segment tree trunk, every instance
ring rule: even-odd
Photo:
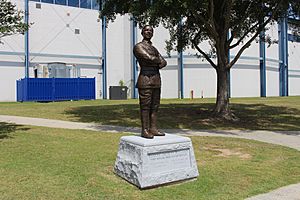
[[[225,66],[218,66],[217,70],[217,95],[216,104],[213,112],[216,117],[222,118],[228,120],[234,121],[238,119],[233,115],[233,114],[230,109],[229,104],[229,86],[228,77],[229,69],[226,69]]]

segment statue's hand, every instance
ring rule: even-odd
[[[159,69],[161,69],[167,65],[166,59],[165,61],[164,59],[160,61],[162,62],[159,63]]]

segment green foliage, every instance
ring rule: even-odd
[[[119,82],[119,86],[125,86],[124,80],[120,80]]]
[[[28,26],[22,21],[23,19],[23,12],[19,10],[17,10],[16,6],[13,4],[8,0],[0,0],[0,42],[3,37],[19,33],[24,33],[28,28]]]

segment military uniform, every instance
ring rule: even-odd
[[[166,61],[160,54],[157,49],[153,46],[151,42],[147,40],[143,40],[143,41],[135,45],[133,52],[139,63],[140,71],[136,86],[138,88],[141,114],[142,130],[142,136],[148,138],[153,138],[153,136],[159,136],[164,134],[158,131],[156,123],[157,119],[157,113],[160,102],[161,86],[161,80],[159,70],[167,65]]]

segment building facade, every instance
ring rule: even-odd
[[[16,35],[3,38],[4,44],[0,44],[0,101],[16,101],[16,80],[26,77],[25,61],[26,49],[28,47],[28,77],[42,78],[61,77],[71,78],[78,77],[96,77],[96,99],[108,98],[109,87],[119,85],[122,81],[128,88],[128,97],[134,98],[138,96],[134,86],[138,70],[132,51],[133,45],[142,39],[140,31],[128,15],[118,16],[116,21],[105,26],[105,21],[99,18],[98,8],[96,0],[35,0],[29,2],[28,8],[30,28],[28,32],[28,42],[25,35]],[[289,31],[282,29],[284,23],[272,25],[266,34],[279,41],[268,48],[258,39],[245,51],[240,59],[230,71],[230,92],[232,97],[282,96],[291,95],[300,95],[300,43],[287,32]],[[195,98],[216,97],[216,73],[206,60],[197,58],[194,50],[188,49],[181,55],[176,52],[171,52],[171,57],[166,56],[165,41],[168,37],[168,31],[162,27],[157,27],[154,31],[153,43],[166,58],[168,66],[161,71],[162,81],[162,98],[189,98],[192,92]],[[19,9],[24,10],[25,6],[24,0],[13,0]],[[236,51],[231,51],[229,57],[234,57]],[[204,43],[202,47],[206,50],[209,45]]]

